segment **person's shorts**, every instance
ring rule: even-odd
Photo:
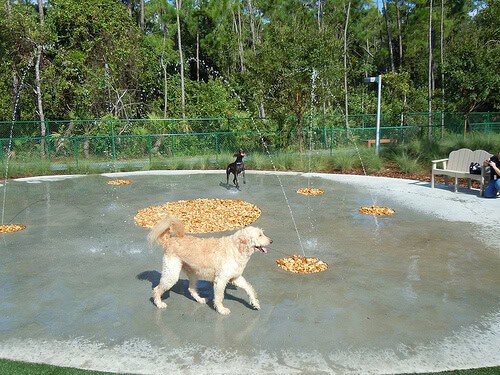
[[[500,190],[500,179],[495,180],[491,179],[485,188],[484,193],[484,197],[487,198],[495,198],[497,195],[497,191]]]

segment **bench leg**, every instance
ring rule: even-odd
[[[458,192],[458,179],[456,176],[454,179],[454,192]]]

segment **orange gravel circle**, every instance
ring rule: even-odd
[[[383,216],[392,215],[396,212],[392,208],[384,207],[373,205],[374,206],[360,207],[359,212],[364,214],[378,216]]]
[[[169,215],[175,216],[183,222],[186,233],[203,233],[227,231],[241,228],[252,223],[260,217],[261,211],[258,207],[250,203],[239,200],[213,199],[195,199],[193,200],[185,200],[170,202],[157,206],[153,206],[147,207],[138,211],[135,217],[135,224],[148,228],[152,228],[158,221]]]
[[[131,182],[130,180],[126,180],[118,179],[116,180],[112,180],[107,182],[108,185],[127,185],[131,184]]]
[[[297,273],[317,273],[325,271],[328,267],[327,263],[318,259],[314,257],[308,257],[297,255],[292,256],[283,258],[276,261],[278,267],[286,271]]]
[[[297,190],[297,193],[303,195],[320,195],[324,194],[324,191],[320,189],[314,188],[301,188]]]
[[[17,232],[23,230],[27,227],[21,224],[3,224],[5,225],[0,225],[0,234]]]

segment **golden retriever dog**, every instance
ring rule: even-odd
[[[156,243],[162,246],[164,253],[161,277],[159,285],[154,288],[152,294],[155,305],[159,308],[166,308],[167,304],[161,300],[162,294],[176,284],[182,270],[187,274],[189,281],[188,289],[192,297],[199,303],[206,303],[206,299],[199,296],[197,289],[197,281],[200,279],[213,282],[214,296],[213,304],[216,311],[221,314],[226,315],[230,313],[229,309],[223,306],[224,293],[228,282],[243,289],[248,295],[250,303],[256,310],[261,308],[254,289],[245,279],[242,275],[247,263],[254,252],[268,253],[266,247],[272,243],[271,239],[265,236],[262,229],[250,226],[237,231],[231,235],[218,238],[201,238],[185,235],[184,226],[180,220],[172,216],[168,216],[156,224],[148,235],[148,239],[151,244]]]

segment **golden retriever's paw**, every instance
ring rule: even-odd
[[[253,301],[250,303],[252,307],[256,310],[260,310],[261,309],[260,304],[258,300],[254,300],[256,301]]]
[[[197,302],[201,304],[206,304],[207,302],[207,298],[202,298],[200,297],[196,299]]]
[[[229,315],[231,312],[231,310],[225,307],[219,307],[215,310],[217,310],[217,312],[223,315]]]
[[[155,302],[156,306],[160,309],[164,309],[168,306],[167,305],[165,302],[159,301],[160,302]]]

